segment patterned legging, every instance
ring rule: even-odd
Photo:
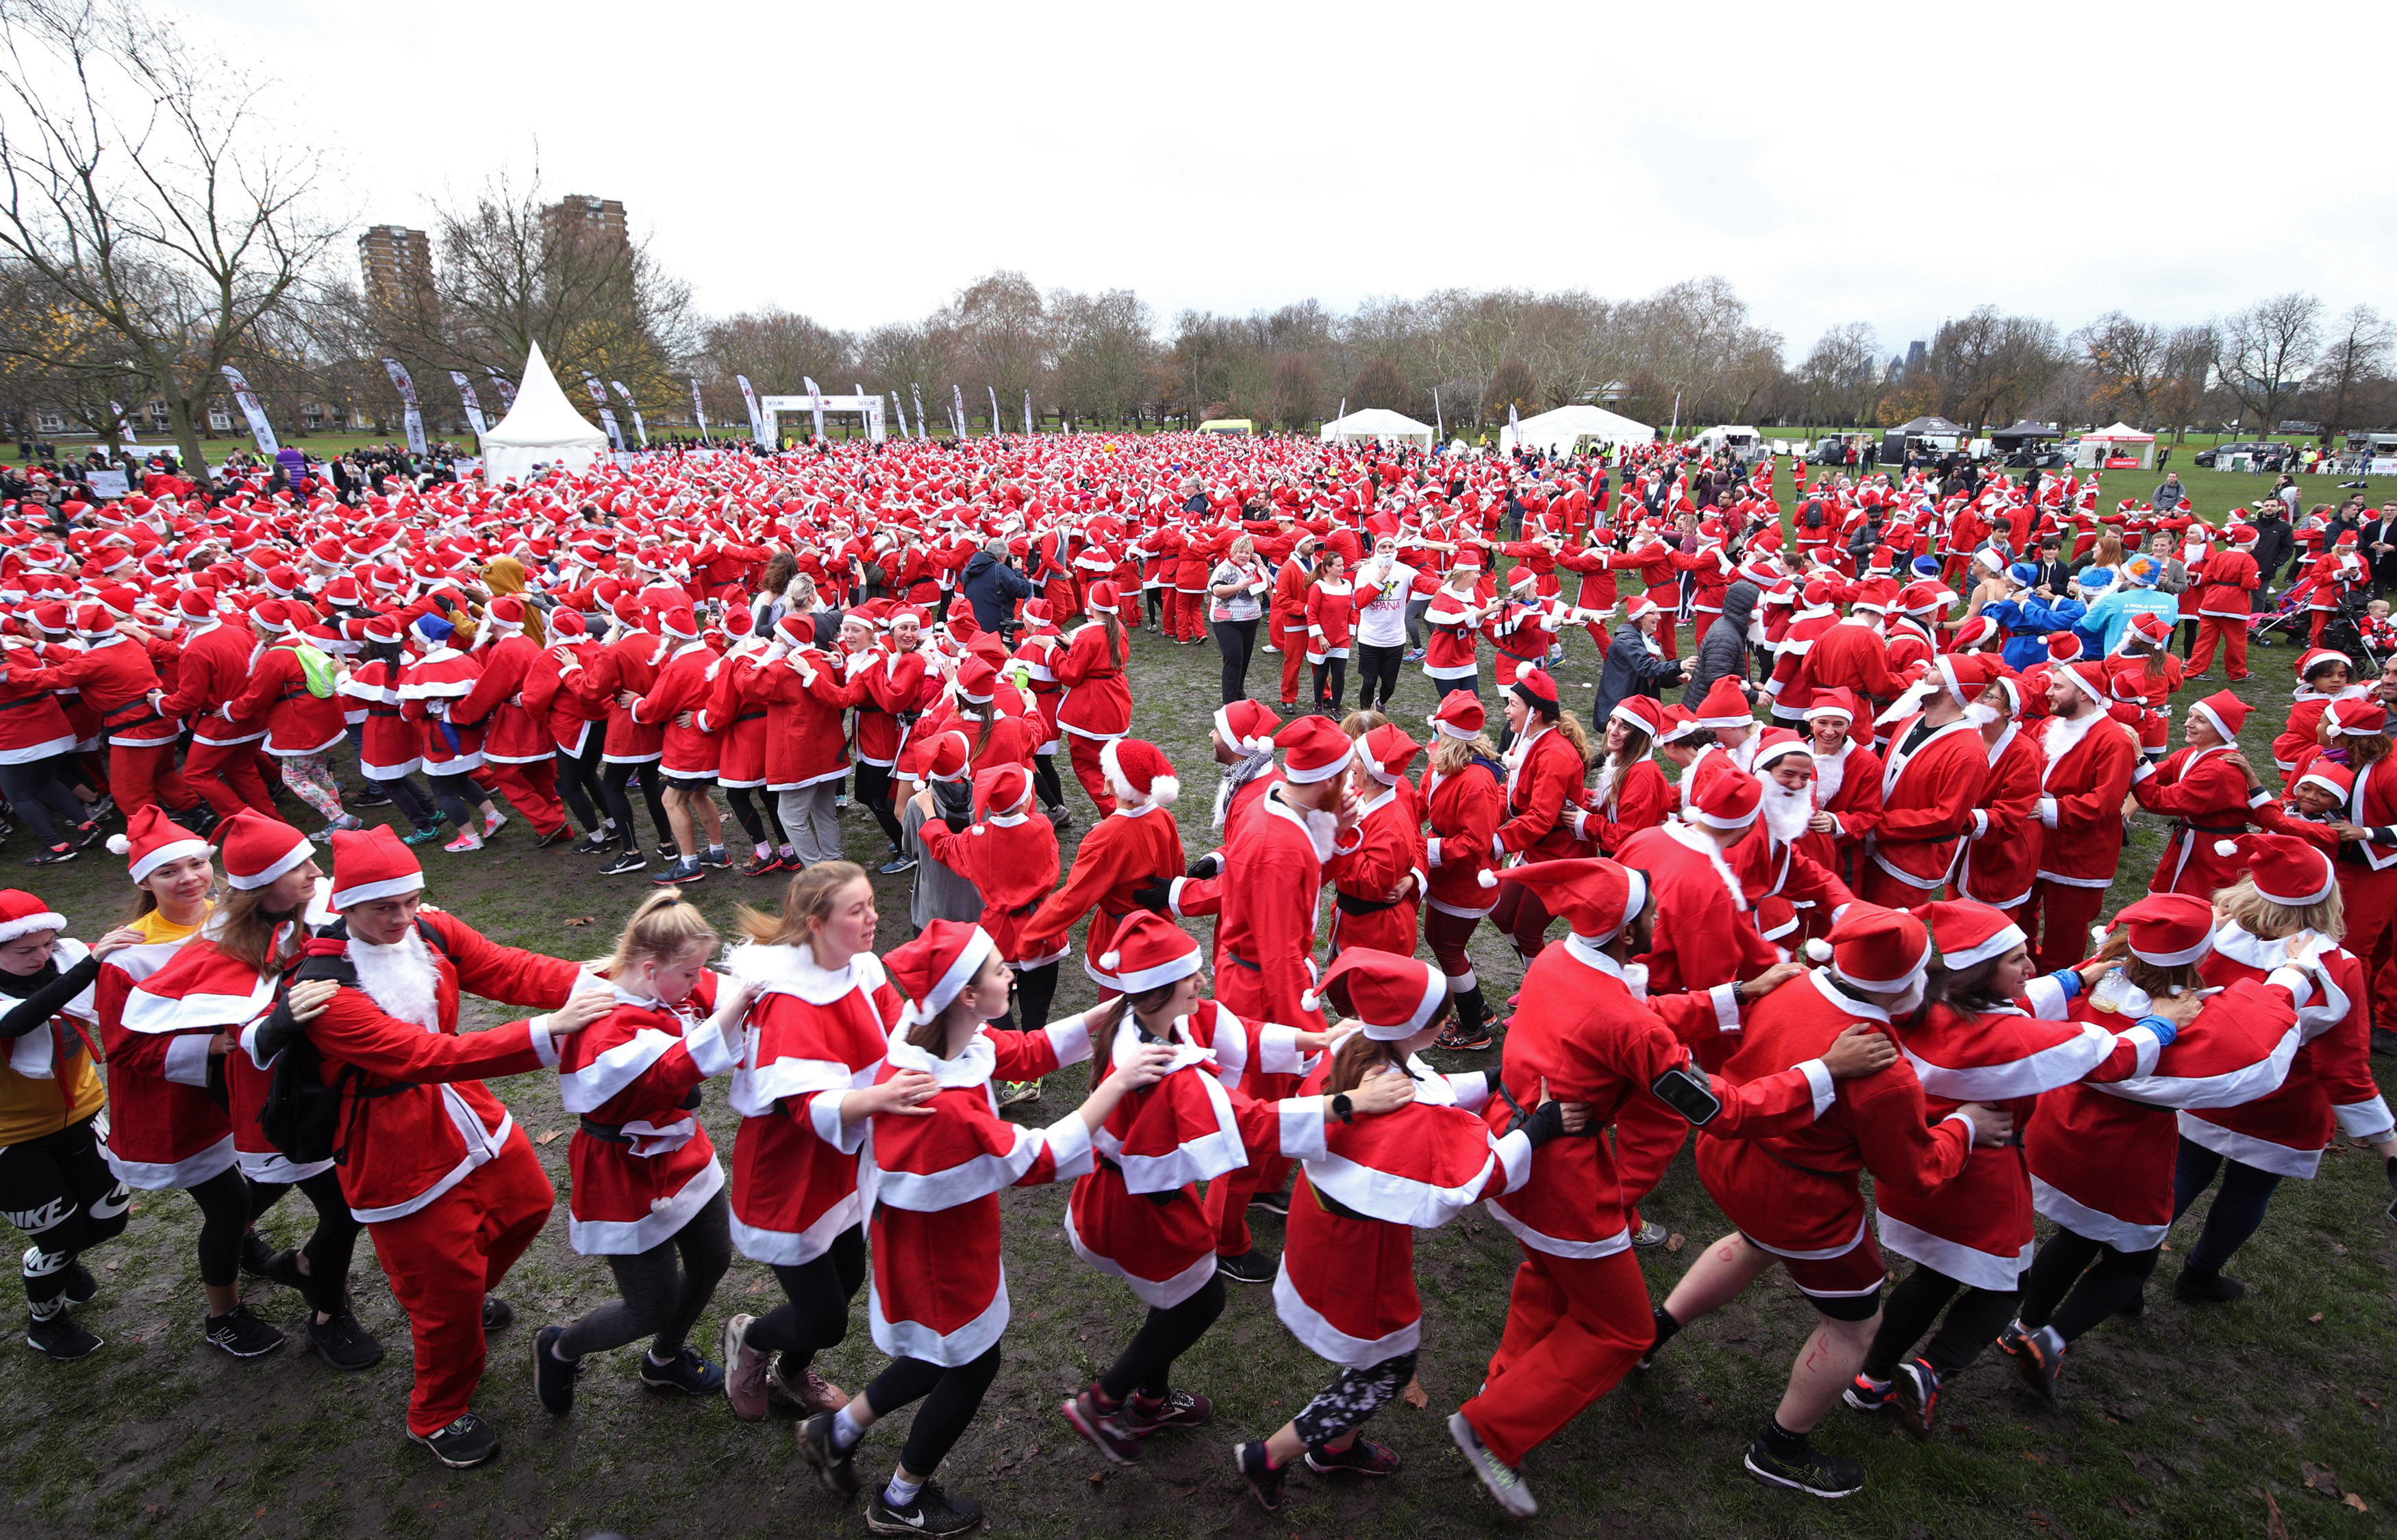
[[[340,798],[338,786],[327,755],[319,754],[279,757],[281,779],[288,789],[329,821],[342,818],[344,810]]]
[[[1319,1446],[1363,1424],[1395,1398],[1414,1376],[1416,1353],[1408,1352],[1366,1367],[1345,1369],[1336,1380],[1319,1393],[1293,1418],[1293,1429],[1307,1445]]]

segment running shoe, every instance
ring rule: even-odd
[[[468,1468],[489,1461],[499,1453],[500,1442],[495,1429],[477,1414],[469,1411],[444,1427],[430,1434],[408,1433],[409,1440],[425,1445],[443,1465],[451,1468]]]
[[[488,837],[496,836],[500,829],[511,822],[509,816],[495,810],[485,816],[483,823],[483,833]]]
[[[696,861],[678,861],[666,867],[665,872],[649,878],[655,886],[678,886],[704,879],[705,872]]]
[[[868,1505],[864,1520],[870,1532],[880,1534],[944,1536],[962,1533],[982,1524],[984,1516],[981,1504],[970,1498],[950,1498],[936,1481],[927,1481],[910,1503],[897,1507],[887,1502],[887,1488],[875,1493]]]
[[[640,1361],[640,1381],[647,1387],[690,1395],[712,1395],[722,1387],[724,1377],[722,1370],[703,1359],[695,1347],[687,1343],[672,1359],[661,1362],[645,1351]]]
[[[862,1485],[852,1465],[853,1449],[838,1448],[835,1436],[836,1418],[831,1411],[813,1413],[797,1425],[796,1440],[800,1453],[827,1489],[843,1497],[853,1496]]]
[[[234,1357],[246,1359],[261,1356],[281,1346],[286,1339],[280,1330],[254,1316],[246,1305],[236,1305],[233,1310],[221,1315],[209,1315],[206,1320],[206,1338],[208,1343]]]
[[[1455,1051],[1480,1051],[1493,1047],[1493,1038],[1486,1024],[1466,1030],[1453,1022],[1447,1026],[1443,1027],[1433,1042],[1435,1047]]]
[[[1276,1262],[1252,1247],[1248,1251],[1237,1256],[1219,1256],[1217,1260],[1217,1274],[1233,1281],[1251,1284],[1269,1283],[1276,1275]]]
[[[1670,1238],[1667,1227],[1658,1222],[1647,1219],[1631,1238],[1631,1245],[1638,1250],[1652,1250],[1661,1246]]]
[[[2239,1280],[2226,1277],[2217,1269],[2201,1269],[2192,1265],[2185,1265],[2176,1279],[2174,1286],[2175,1298],[2185,1304],[2216,1304],[2232,1302],[2243,1298],[2248,1287]]]
[[[850,1402],[850,1395],[810,1364],[794,1378],[785,1367],[788,1353],[766,1354],[767,1365],[765,1386],[768,1401],[799,1408],[807,1412],[831,1412]]]
[[[449,853],[466,853],[482,850],[485,842],[474,829],[469,828],[443,846],[444,850]]]
[[[1139,1439],[1126,1424],[1124,1405],[1108,1411],[1100,1407],[1095,1386],[1061,1403],[1061,1412],[1071,1426],[1088,1440],[1112,1464],[1125,1466],[1138,1462],[1143,1449]]]
[[[1875,1413],[1886,1409],[1892,1404],[1892,1384],[1886,1381],[1875,1381],[1859,1371],[1842,1395],[1841,1399],[1849,1407],[1861,1413]]]
[[[1927,1436],[1932,1430],[1941,1387],[1941,1378],[1937,1371],[1927,1359],[1918,1357],[1897,1365],[1892,1387],[1893,1398],[1905,1425],[1915,1433]]]
[[[640,872],[646,868],[648,862],[637,850],[626,850],[602,869],[602,875],[614,876]]]
[[[515,1320],[515,1312],[511,1305],[503,1299],[486,1295],[481,1311],[482,1325],[486,1334],[506,1329]]]
[[[739,868],[739,875],[747,877],[757,877],[770,875],[781,871],[784,868],[779,856],[770,855],[755,858]]]
[[[1335,1450],[1324,1445],[1310,1445],[1303,1457],[1310,1470],[1322,1475],[1344,1473],[1371,1477],[1385,1477],[1396,1473],[1401,1466],[1400,1457],[1393,1448],[1359,1437],[1346,1450]]]
[[[422,845],[441,839],[445,831],[441,824],[437,824],[427,826],[420,826],[410,833],[403,837],[403,843],[411,847]]]
[[[747,1346],[743,1338],[755,1318],[740,1313],[727,1320],[721,1341],[725,1373],[724,1389],[735,1415],[746,1422],[763,1421],[769,1413],[766,1382],[768,1355]]]
[[[1202,1426],[1212,1421],[1212,1407],[1211,1399],[1186,1390],[1171,1390],[1154,1404],[1146,1404],[1142,1397],[1134,1395],[1121,1408],[1121,1421],[1127,1431],[1143,1440],[1170,1427]]]
[[[704,848],[698,856],[698,864],[703,866],[730,869],[734,863],[723,846]]]
[[[544,1409],[556,1415],[565,1415],[572,1411],[576,1385],[584,1368],[583,1358],[562,1359],[553,1351],[554,1345],[564,1335],[564,1327],[550,1324],[535,1333],[532,1348],[536,1394]]]
[[[70,1263],[62,1296],[70,1306],[77,1306],[88,1304],[96,1298],[99,1291],[96,1279],[80,1261]]]
[[[1279,1511],[1284,1503],[1285,1468],[1272,1466],[1264,1441],[1251,1441],[1236,1445],[1233,1453],[1239,1474],[1262,1507],[1269,1513]]]
[[[26,858],[23,864],[28,866],[44,866],[67,863],[76,859],[79,852],[74,847],[62,843],[48,848]]]
[[[2014,1351],[2015,1366],[2026,1383],[2045,1400],[2054,1401],[2067,1345],[2051,1325],[2022,1332]]]
[[[53,1359],[70,1360],[86,1356],[104,1345],[104,1339],[86,1330],[62,1308],[47,1319],[29,1318],[25,1340],[30,1347]]]
[[[1799,1458],[1785,1460],[1770,1453],[1761,1438],[1747,1451],[1743,1463],[1746,1469],[1764,1481],[1803,1492],[1828,1500],[1849,1496],[1863,1488],[1866,1470],[1859,1461],[1825,1452],[1807,1444]]]
[[[348,1372],[367,1369],[382,1361],[385,1352],[379,1340],[366,1331],[351,1310],[346,1307],[325,1322],[315,1322],[312,1312],[306,1332],[310,1346],[333,1369]]]
[[[917,864],[917,858],[903,852],[895,852],[890,861],[876,868],[879,875],[900,875],[914,869]]]
[[[1450,1415],[1447,1424],[1451,1436],[1490,1493],[1515,1518],[1530,1518],[1537,1512],[1537,1505],[1520,1473],[1499,1461],[1484,1445],[1461,1412]]]
[[[563,823],[547,833],[540,836],[533,842],[533,849],[543,849],[570,840],[574,837],[575,831],[570,824]]]
[[[1248,1206],[1286,1217],[1290,1212],[1289,1193],[1280,1189],[1267,1190],[1259,1189],[1250,1198]]]
[[[603,828],[593,830],[572,847],[574,852],[589,855],[604,854],[613,847],[613,840]]]

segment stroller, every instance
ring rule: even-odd
[[[2376,649],[2364,641],[2364,623],[2369,595],[2358,590],[2342,596],[2323,627],[2320,645],[2357,659],[2361,665],[2377,670],[2386,649]],[[2292,644],[2302,648],[2310,644],[2313,612],[2310,603],[2313,585],[2310,583],[2294,583],[2274,610],[2249,618],[2250,641],[2267,638],[2277,632]]]

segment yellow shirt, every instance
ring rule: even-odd
[[[89,1022],[61,1014],[46,1029],[54,1032],[53,1078],[38,1078],[20,1074],[8,1065],[4,1048],[0,1048],[0,1147],[53,1133],[97,1114],[105,1104],[105,1089],[91,1054],[97,1033]],[[191,926],[177,925],[154,909],[125,927],[141,933],[147,944],[181,943],[196,933],[206,922],[206,912]],[[5,999],[0,999],[0,1013],[7,1008]]]

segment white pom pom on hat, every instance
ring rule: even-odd
[[[1478,885],[1485,889],[1494,889],[1498,884],[1498,877],[1493,869],[1484,868],[1477,874]]]
[[[1315,1011],[1320,1008],[1320,998],[1311,990],[1302,993],[1299,1002],[1303,1011]]]
[[[2239,854],[2239,848],[2235,841],[2225,839],[2220,839],[2214,842],[2213,847],[2214,852],[2218,856],[2228,858]]]
[[[110,835],[106,842],[106,848],[114,854],[122,856],[129,853],[131,850],[131,842],[124,833],[118,833]]]
[[[1102,968],[1112,970],[1121,966],[1121,952],[1115,950],[1111,950],[1102,956],[1099,960]]]
[[[1803,952],[1809,961],[1818,964],[1829,963],[1833,956],[1833,949],[1828,942],[1822,937],[1810,938],[1804,944]]]

